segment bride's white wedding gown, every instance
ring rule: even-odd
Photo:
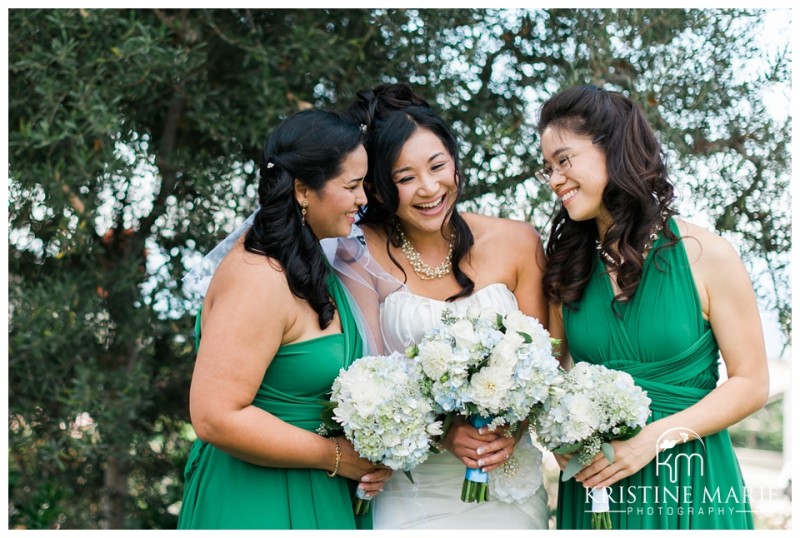
[[[548,529],[547,497],[543,486],[531,497],[522,503],[507,503],[496,500],[482,503],[466,503],[459,500],[465,471],[465,465],[448,451],[432,455],[412,472],[414,484],[402,473],[395,473],[382,492],[372,502],[374,529],[430,528],[435,529]],[[516,298],[504,284],[496,283],[485,287],[464,298],[451,302],[440,301],[412,294],[404,286],[387,296],[380,306],[380,326],[386,354],[395,351],[404,352],[409,345],[419,342],[426,331],[440,324],[442,313],[446,308],[458,315],[464,314],[469,307],[490,308],[502,314],[518,308]]]

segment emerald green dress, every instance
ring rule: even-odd
[[[351,499],[356,483],[338,476],[330,479],[324,470],[262,467],[238,459],[198,439],[193,443],[185,469],[185,486],[178,524],[178,529],[356,529],[371,528],[371,515],[356,518],[353,514]],[[354,315],[349,306],[345,289],[331,271],[328,281],[328,289],[337,307],[343,332],[280,346],[267,370],[252,404],[288,423],[313,432],[320,426],[323,402],[328,401],[332,383],[340,371],[362,355],[363,346]],[[199,338],[199,318],[196,331]]]
[[[630,301],[611,304],[613,293],[609,277],[598,257],[594,262],[593,275],[581,299],[563,308],[564,326],[571,355],[576,362],[585,361],[628,372],[651,399],[651,422],[684,410],[700,400],[717,386],[719,349],[709,323],[703,318],[701,305],[682,240],[672,246],[662,233],[644,264],[642,277],[635,295]],[[701,438],[691,435],[688,442],[664,450],[639,472],[610,486],[610,515],[614,529],[753,529],[753,524],[748,497],[728,430]],[[591,529],[591,498],[581,483],[571,480],[559,483],[557,529]],[[671,219],[668,225],[675,235],[680,236],[676,223]]]

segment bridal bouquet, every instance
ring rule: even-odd
[[[487,426],[491,431],[505,424],[512,434],[527,417],[534,405],[541,403],[547,396],[551,385],[560,378],[558,363],[553,355],[551,337],[537,320],[516,310],[504,316],[494,312],[471,308],[461,318],[448,311],[443,312],[442,325],[429,331],[417,346],[410,348],[407,354],[414,359],[422,374],[423,392],[431,398],[436,413],[461,414],[475,427]],[[479,469],[467,469],[461,497],[464,502],[482,502],[488,499],[488,474]]]
[[[389,356],[367,356],[354,361],[346,370],[342,369],[332,386],[331,399],[326,411],[320,433],[328,435],[340,428],[360,456],[373,462],[383,464],[394,470],[403,470],[411,480],[409,472],[428,457],[433,436],[441,434],[441,422],[437,421],[432,407],[421,391],[421,385],[418,373],[411,362],[401,354],[395,353]],[[354,512],[359,515],[369,512],[370,500],[358,497],[354,501]]]
[[[563,382],[543,404],[536,406],[530,416],[530,426],[535,432],[543,446],[555,453],[563,454],[574,453],[562,473],[562,482],[570,479],[585,466],[591,463],[596,455],[601,451],[611,463],[614,458],[613,448],[608,441],[631,438],[641,430],[650,414],[650,400],[642,389],[634,384],[633,378],[627,373],[580,361],[568,372],[563,375]],[[607,492],[604,488],[593,488],[592,528],[611,529]]]

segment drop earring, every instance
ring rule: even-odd
[[[303,201],[301,205],[301,225],[304,227],[306,223],[306,218],[308,203],[307,201]]]

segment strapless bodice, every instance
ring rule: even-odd
[[[504,283],[494,283],[480,289],[469,296],[450,302],[433,299],[414,294],[403,288],[387,296],[380,308],[380,320],[385,349],[387,353],[395,351],[403,352],[411,345],[418,343],[427,331],[441,324],[441,314],[448,309],[456,315],[463,315],[471,307],[494,310],[503,315],[519,308],[516,298]]]

